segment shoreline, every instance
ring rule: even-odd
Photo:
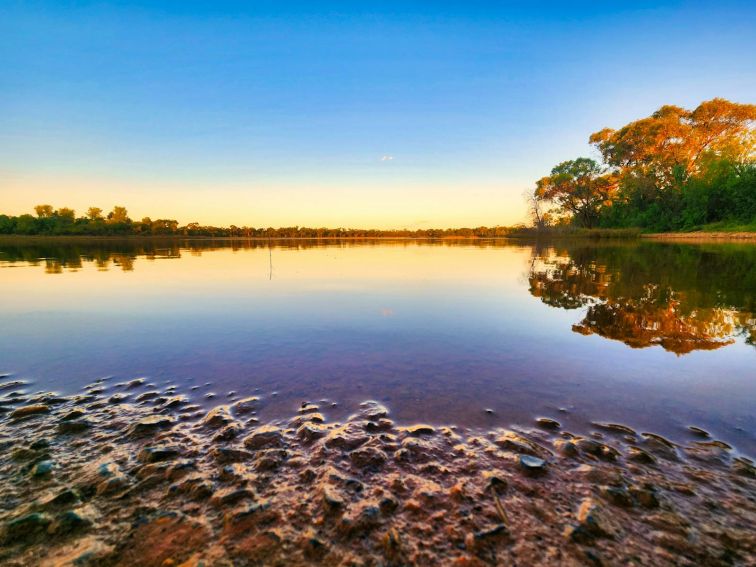
[[[752,461],[699,429],[697,440],[680,445],[653,433],[640,433],[620,424],[604,423],[589,435],[573,435],[552,419],[541,418],[529,427],[472,431],[453,426],[400,425],[391,420],[390,409],[376,401],[364,401],[354,414],[335,422],[328,419],[329,401],[307,402],[287,418],[261,423],[257,412],[267,404],[265,395],[232,399],[207,411],[192,403],[172,384],[155,385],[142,378],[116,384],[100,378],[74,396],[60,396],[50,392],[26,393],[26,384],[6,376],[0,392],[0,492],[10,505],[0,509],[0,561],[12,567],[31,564],[120,566],[213,565],[415,565],[444,564],[473,567],[502,564],[563,564],[746,565],[756,552],[751,530],[756,520],[756,471]]]
[[[415,241],[495,241],[558,240],[614,241],[663,240],[678,241],[734,241],[745,242],[756,241],[756,232],[735,231],[731,232],[719,231],[675,232],[655,233],[613,234],[602,231],[597,232],[559,233],[514,233],[504,236],[341,236],[314,236],[310,237],[284,236],[263,237],[188,235],[169,234],[143,235],[128,234],[122,235],[24,235],[4,234],[0,235],[0,242],[42,242],[46,241],[69,242],[99,241],[104,242],[129,241],[139,242],[148,241],[253,241],[257,242],[276,241],[388,241],[392,240]]]
[[[752,241],[756,242],[756,232],[720,232],[715,231],[711,232],[691,232],[687,233],[683,232],[655,233],[641,234],[640,238],[655,240],[672,240],[705,241],[709,240],[720,241],[724,240],[747,241]]]

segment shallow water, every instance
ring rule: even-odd
[[[489,427],[532,423],[534,416],[552,416],[574,431],[589,430],[591,421],[610,421],[684,440],[692,438],[686,428],[696,424],[750,456],[756,453],[756,246],[719,244],[616,243],[603,245],[581,243],[431,242],[420,241],[276,242],[31,242],[0,243],[0,370],[33,382],[35,388],[70,394],[103,375],[120,381],[143,375],[160,386],[169,382],[209,406],[223,402],[231,391],[240,396],[261,392],[269,401],[260,418],[287,416],[305,400],[335,402],[328,416],[339,420],[367,398],[389,404],[397,421]]]

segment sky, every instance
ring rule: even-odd
[[[215,225],[410,228],[510,225],[527,220],[523,193],[557,163],[580,156],[598,157],[586,141],[592,132],[646,116],[665,103],[691,107],[717,96],[745,103],[756,103],[756,2],[413,2],[243,2],[149,1],[93,2],[4,0],[0,5],[0,213],[21,215],[40,203],[73,207],[82,215],[88,206],[126,205],[132,218],[153,217]]]

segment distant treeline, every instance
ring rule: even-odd
[[[583,157],[563,162],[554,167],[549,175],[539,180],[534,191],[528,195],[533,223],[542,229],[556,225],[570,225],[588,228],[617,228],[636,227],[651,231],[672,231],[702,228],[715,229],[756,230],[756,105],[734,103],[721,98],[702,102],[694,111],[671,105],[665,105],[648,117],[630,123],[617,130],[606,128],[591,135],[589,141],[601,155],[601,162]]]
[[[403,229],[391,230],[340,228],[309,228],[305,227],[259,228],[243,226],[218,227],[201,225],[195,222],[182,226],[174,219],[153,219],[146,217],[139,221],[129,218],[126,207],[117,206],[106,215],[98,207],[90,207],[84,216],[77,216],[73,209],[65,207],[55,209],[50,205],[39,205],[34,208],[35,214],[12,216],[0,214],[0,234],[33,235],[50,235],[125,236],[133,235],[150,236],[198,236],[254,238],[356,238],[389,237],[444,238],[452,237],[483,238],[502,237],[528,230],[524,226],[510,227],[499,226],[493,227],[436,229]]]

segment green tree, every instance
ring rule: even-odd
[[[49,218],[53,216],[53,206],[46,204],[41,204],[43,205],[38,205],[34,207],[35,212],[38,218]]]
[[[595,161],[589,158],[576,158],[578,159],[563,162],[553,168],[550,175],[539,180],[534,194],[537,201],[554,203],[562,214],[571,214],[576,223],[587,228],[592,228],[597,224],[602,207],[610,206],[616,192],[617,186],[616,177]]]
[[[104,220],[102,215],[103,211],[100,207],[89,207],[87,211],[86,216],[90,221],[95,221]]]

